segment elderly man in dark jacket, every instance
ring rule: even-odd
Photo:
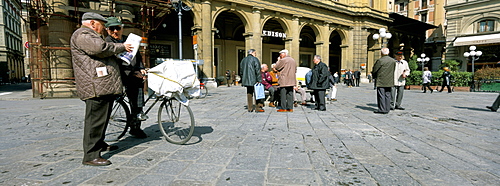
[[[252,112],[254,109],[254,97],[253,95],[255,91],[254,89],[254,85],[258,82],[260,83],[262,81],[261,74],[261,65],[259,61],[256,57],[256,52],[254,49],[250,49],[249,51],[248,49],[248,56],[242,59],[242,60],[240,64],[240,74],[241,78],[242,86],[245,86],[247,89],[247,106],[248,112]],[[254,110],[257,112],[264,112],[262,103],[257,103],[257,108]]]
[[[104,25],[107,20],[102,16],[96,13],[88,12],[82,16],[82,27],[78,29],[73,33],[70,41],[73,66],[76,84],[77,94],[86,104],[84,128],[83,147],[84,153],[83,164],[93,166],[103,166],[112,164],[109,160],[103,159],[100,155],[101,151],[110,148],[104,141],[105,131],[108,123],[113,102],[116,95],[121,94],[123,89],[120,77],[119,67],[115,60],[115,54],[132,50],[129,44],[105,42],[102,35],[104,32]]]
[[[321,61],[321,56],[319,55],[315,55],[313,61],[315,65],[312,70],[312,79],[309,88],[313,90],[314,90],[314,96],[316,101],[314,110],[326,111],[325,100],[325,94],[326,90],[330,87],[329,79],[330,73],[326,64],[322,62]]]
[[[394,85],[394,77],[395,67],[396,63],[394,59],[388,56],[390,52],[388,48],[382,48],[381,53],[382,57],[375,62],[372,72],[373,76],[376,80],[377,94],[377,98],[378,110],[374,111],[374,113],[381,114],[385,114],[389,113],[391,106],[390,107],[391,97],[391,90]]]

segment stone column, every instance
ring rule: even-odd
[[[201,20],[201,29],[202,31],[199,39],[201,40],[201,52],[200,50],[201,56],[200,56],[204,61],[204,63],[201,69],[206,77],[211,78],[215,77],[215,75],[213,71],[213,66],[214,66],[212,58],[213,58],[213,43],[212,22],[211,5],[210,1],[204,1],[203,3],[202,1]]]
[[[262,36],[261,38],[262,33],[261,26],[262,28],[261,16],[261,12],[262,8],[258,7],[254,7],[253,9],[251,21],[253,37],[252,35],[252,44],[249,49],[248,45],[247,48],[246,46],[247,50],[252,48],[256,50],[257,54],[257,58],[262,62],[262,53],[263,55],[262,46]]]
[[[290,54],[290,56],[296,60],[297,64],[298,65],[299,65],[300,53],[299,55],[300,49],[300,39],[299,20],[301,16],[299,15],[293,15],[293,17],[290,25],[289,32],[290,33],[292,37],[290,42],[287,42],[286,48],[289,50]]]
[[[323,41],[327,43],[323,43],[322,47],[322,51],[319,51],[319,52],[322,57],[324,62],[328,65],[329,59],[329,55],[330,37],[330,22],[325,22],[321,27],[320,25],[321,32],[320,32],[322,40]]]
[[[45,81],[48,88],[43,91],[47,97],[76,97],[72,93],[71,89],[76,87],[71,83],[74,76],[72,66],[71,53],[69,49],[71,36],[75,28],[76,24],[70,20],[68,11],[63,9],[58,8],[59,5],[68,6],[69,4],[68,0],[54,0],[54,14],[49,19],[49,34],[47,35],[49,44],[48,54],[50,77]]]

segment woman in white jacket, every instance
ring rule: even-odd
[[[423,80],[423,93],[426,93],[427,87],[431,92],[432,94],[433,92],[433,91],[431,87],[430,86],[431,82],[432,74],[429,70],[428,67],[424,67],[424,71],[422,76]]]

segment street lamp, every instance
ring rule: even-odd
[[[477,61],[482,54],[482,52],[480,51],[476,51],[476,46],[470,46],[469,49],[471,51],[467,52],[464,52],[463,56],[466,58],[467,58],[471,57],[472,63],[472,80],[471,89],[473,92],[475,88],[474,73],[474,63],[476,59]],[[475,57],[476,56],[478,57]]]
[[[422,68],[422,73],[424,70],[424,66],[429,60],[430,62],[430,58],[425,56],[427,55],[424,53],[422,53],[421,56],[421,58],[417,58],[417,60],[420,64],[421,62]]]
[[[374,34],[373,36],[373,40],[379,41],[377,40],[380,38],[382,38],[382,47],[385,47],[385,44],[387,44],[389,39],[392,37],[392,34],[387,32],[385,28],[380,28],[379,30],[379,34]],[[384,39],[386,39],[385,43],[384,40]]]
[[[171,0],[172,6],[174,7],[176,12],[178,12],[179,28],[178,27],[179,31],[179,59],[181,59],[183,58],[182,53],[182,13],[181,13],[184,9],[184,11],[188,11],[192,9],[188,6],[183,6],[182,0]]]

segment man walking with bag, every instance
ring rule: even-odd
[[[259,61],[256,57],[256,53],[255,49],[249,49],[247,57],[243,58],[240,64],[240,73],[242,85],[246,87],[247,91],[247,106],[248,112],[253,112],[254,110],[257,112],[264,112],[262,103],[257,103],[257,108],[254,109],[254,84],[262,82],[261,73],[261,65]]]

